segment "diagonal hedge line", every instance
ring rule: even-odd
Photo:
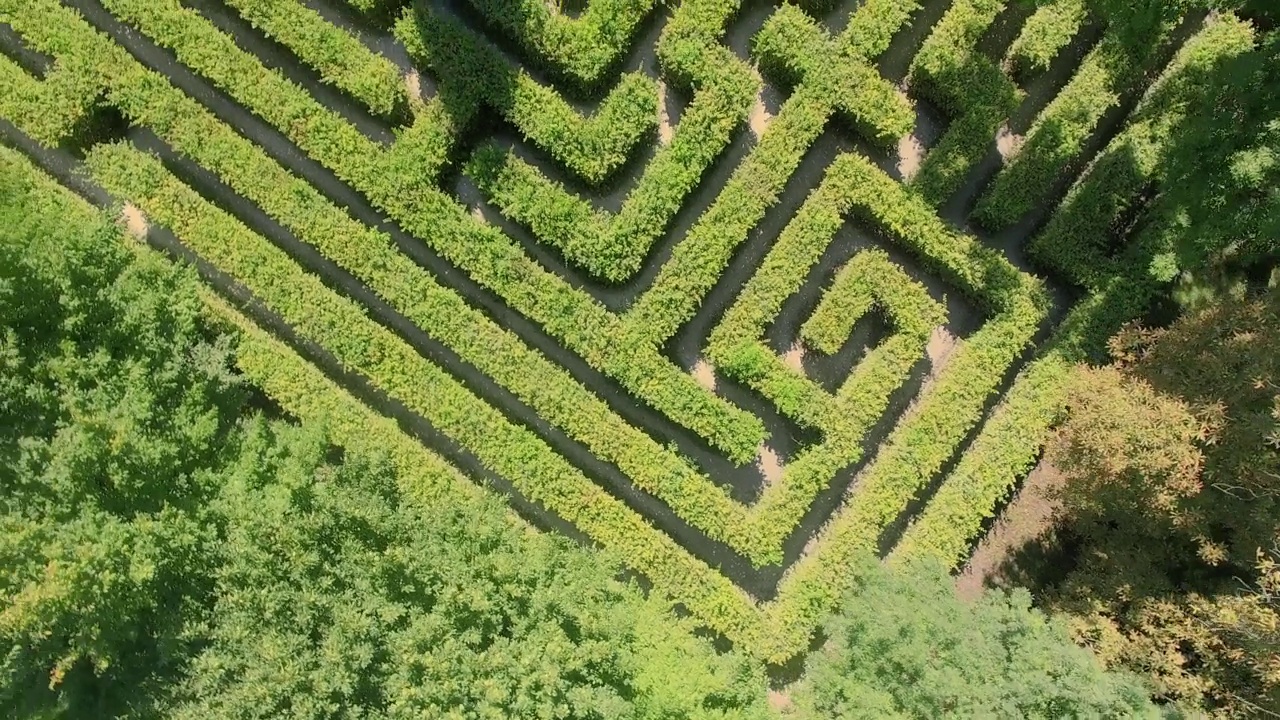
[[[1039,6],[1027,20],[1006,54],[1007,61],[1013,71],[1023,76],[1029,76],[1046,71],[1055,57],[1063,50],[1083,27],[1089,16],[1086,0],[1051,0]]]
[[[1069,168],[1080,163],[1086,141],[1091,137],[1106,112],[1120,104],[1122,97],[1140,83],[1148,60],[1168,41],[1170,27],[1162,25],[1141,41],[1147,48],[1144,58],[1135,57],[1131,39],[1121,37],[1117,30],[1110,30],[1084,60],[1068,84],[1035,120],[1020,151],[1001,171],[979,200],[973,214],[975,220],[992,229],[1002,229],[1018,221],[1049,194],[1054,184]]]
[[[302,60],[318,72],[324,82],[331,84],[355,98],[376,115],[389,119],[408,99],[405,84],[397,67],[383,56],[368,49],[360,40],[325,20],[319,13],[295,0],[225,0],[255,27],[260,29],[268,36],[291,50]]]

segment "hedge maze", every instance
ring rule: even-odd
[[[329,423],[346,443],[378,443],[437,487],[483,483],[506,493],[533,522],[608,548],[698,622],[767,662],[782,663],[804,652],[840,595],[856,585],[851,558],[870,550],[897,562],[928,555],[957,565],[1028,469],[1060,412],[1068,364],[1095,355],[1117,325],[1142,314],[1159,286],[1148,269],[1162,249],[1161,217],[1142,218],[1152,171],[1201,66],[1251,46],[1250,28],[1226,15],[1153,28],[1140,58],[1075,0],[1028,9],[1000,0],[755,3],[733,0],[590,0],[575,14],[536,0],[63,0],[0,0],[0,112],[6,139],[68,184],[147,223],[152,245],[197,263],[211,287],[210,300],[242,331],[241,368],[288,412]]]

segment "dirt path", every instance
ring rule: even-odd
[[[1001,584],[1005,564],[1019,549],[1042,535],[1051,525],[1059,506],[1051,497],[1055,490],[1062,486],[1064,477],[1060,470],[1042,460],[1028,476],[1019,492],[980,543],[969,562],[956,580],[957,595],[967,600],[978,599],[984,587]]]

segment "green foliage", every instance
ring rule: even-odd
[[[889,146],[911,130],[914,119],[911,109],[895,88],[883,80],[877,71],[868,64],[866,51],[880,48],[860,47],[862,43],[874,45],[876,30],[897,27],[906,21],[913,6],[909,5],[894,12],[886,12],[881,4],[855,14],[859,24],[849,27],[835,41],[808,15],[793,5],[785,5],[771,16],[753,40],[753,51],[764,67],[788,83],[804,82],[810,90],[823,92],[863,136],[878,144]]]
[[[653,642],[641,625],[664,621],[633,589],[610,579],[610,569],[560,538],[524,533],[510,521],[497,498],[481,503],[425,503],[399,493],[396,475],[385,461],[348,454],[339,466],[328,463],[328,439],[318,430],[259,425],[251,428],[235,467],[215,503],[225,527],[224,562],[218,569],[208,648],[195,657],[190,674],[179,690],[175,717],[322,717],[341,716],[408,717],[729,718],[759,713],[761,678],[733,657],[679,656],[680,643]],[[668,685],[686,692],[667,695]]]
[[[946,322],[946,309],[929,297],[926,290],[907,276],[903,270],[892,263],[884,251],[868,251],[859,254],[838,271],[832,285],[824,294],[813,314],[801,327],[801,336],[818,350],[827,354],[833,354],[838,351],[857,321],[877,302],[882,303],[901,333],[921,341],[925,341],[933,330]]]
[[[202,619],[194,602],[207,594],[208,545],[212,540],[203,505],[218,487],[215,474],[245,392],[228,372],[228,342],[215,336],[201,317],[194,275],[149,256],[138,257],[120,241],[114,224],[46,179],[35,176],[10,150],[0,151],[0,398],[0,603],[0,703],[12,711],[35,712],[41,707],[59,707],[73,715],[145,701],[135,695],[174,670]]]
[[[1181,271],[1192,284],[1214,282],[1220,275],[1232,276],[1252,268],[1274,266],[1280,250],[1280,141],[1280,34],[1272,32],[1252,51],[1225,58],[1202,71],[1205,91],[1188,97],[1184,121],[1172,131],[1171,150],[1159,169],[1158,180],[1162,193],[1158,210],[1171,220],[1163,243],[1176,271]]]
[[[118,230],[7,150],[1,153],[0,284],[4,383],[0,388],[4,474],[0,639],[5,650],[0,687],[6,706],[24,714],[60,711],[72,717],[151,712],[156,704],[170,717],[486,716],[688,718],[764,717],[761,668],[735,655],[716,655],[660,604],[615,579],[615,562],[552,536],[531,533],[490,496],[480,499],[458,472],[328,384],[300,428],[241,416],[245,390],[227,369],[229,343],[212,338],[193,274],[122,242]],[[295,381],[315,384],[319,371],[245,330],[236,347],[242,367],[248,354],[279,372],[308,367]],[[332,451],[330,425],[345,439],[346,457]]]
[[[640,72],[624,74],[593,115],[586,118],[553,89],[537,82],[526,72],[513,67],[496,49],[452,18],[427,8],[406,13],[396,24],[396,35],[423,67],[440,76],[443,101],[457,121],[467,125],[477,115],[481,102],[496,109],[529,139],[588,183],[600,184],[626,161],[641,139],[651,135],[657,121],[657,85]]]
[[[926,201],[936,206],[958,190],[965,176],[985,155],[1000,124],[1019,104],[1023,94],[995,63],[977,50],[976,43],[1006,5],[1002,0],[961,0],[951,5],[912,61],[909,76],[913,92],[932,102],[954,119],[947,131],[926,156],[911,185]]]
[[[229,4],[269,37],[289,48],[319,73],[322,81],[332,84],[353,96],[377,115],[389,117],[407,101],[405,86],[397,67],[384,57],[369,50],[356,38],[325,21],[319,13],[293,0],[230,0]]]
[[[1143,55],[1134,55],[1119,31],[1112,31],[1089,53],[1068,84],[1036,119],[1028,133],[1025,144],[985,191],[974,211],[974,217],[988,228],[999,229],[1014,224],[1050,192],[1054,183],[1067,169],[1080,162],[1084,144],[1108,110],[1119,104],[1122,96],[1141,79],[1145,58],[1150,58],[1167,39],[1169,25],[1160,25],[1143,41],[1147,49]]]
[[[1044,72],[1058,53],[1066,47],[1088,18],[1088,0],[1051,0],[1041,5],[1025,23],[1022,30],[1010,47],[1007,56],[1014,69],[1025,75]]]
[[[736,61],[717,66],[700,63],[693,69],[684,67],[680,58],[706,54],[705,38],[673,30],[663,34],[657,52],[667,74],[694,87],[694,96],[668,142],[664,142],[643,171],[617,214],[601,211],[519,159],[489,146],[480,148],[465,169],[506,216],[529,227],[538,239],[557,248],[571,261],[609,282],[621,283],[636,274],[655,241],[667,227],[712,162],[724,151],[758,92],[759,81]],[[400,32],[411,49],[423,34]]]
[[[1030,607],[1030,597],[1024,590],[1009,594],[994,590],[972,605],[957,598],[949,577],[928,564],[892,573],[868,565],[857,590],[846,598],[841,612],[824,625],[829,644],[810,657],[798,699],[800,715],[828,719],[973,717],[978,718],[1159,717],[1141,685],[1128,677],[1106,673],[1087,651],[1072,645],[1062,627]]]
[[[551,7],[542,0],[520,0],[513,2],[498,0],[468,0],[484,17],[516,40],[535,58],[547,68],[587,89],[602,79],[606,71],[612,68],[626,50],[635,31],[658,3],[653,0],[587,0],[585,11],[575,19]]]

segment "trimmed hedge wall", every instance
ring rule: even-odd
[[[913,92],[937,105],[953,122],[936,146],[930,149],[911,185],[931,205],[939,205],[958,190],[967,174],[982,158],[992,145],[997,129],[1022,100],[1023,94],[995,63],[977,51],[976,44],[1005,6],[1004,0],[957,0],[935,27],[912,62],[908,78]]]
[[[639,72],[625,74],[600,104],[594,115],[584,116],[574,109],[558,92],[537,82],[526,72],[510,65],[490,44],[448,16],[426,8],[405,12],[395,25],[395,36],[418,62],[439,77],[441,95],[456,117],[468,123],[478,114],[480,104],[495,108],[529,140],[587,182],[598,185],[624,164],[641,140],[651,135],[657,123],[657,84]]]
[[[1094,133],[1106,112],[1119,105],[1122,97],[1141,81],[1144,63],[1133,57],[1127,43],[1131,42],[1110,31],[1098,45],[1090,52],[1067,85],[1035,120],[1020,151],[1006,166],[984,192],[973,213],[975,220],[990,229],[1001,229],[1014,224],[1051,193],[1054,183],[1071,168],[1081,164],[1085,143]],[[1150,47],[1149,58],[1168,38],[1168,28],[1162,28],[1145,43]]]
[[[362,103],[375,115],[390,117],[408,101],[404,82],[397,67],[381,55],[373,52],[355,37],[324,20],[320,14],[295,0],[227,0],[243,17],[269,37],[293,51],[300,59],[319,73],[323,81],[334,85]]]
[[[1039,6],[1026,22],[1018,36],[1011,45],[1006,56],[1008,62],[1015,72],[1027,76],[1044,72],[1059,52],[1065,48],[1088,20],[1088,9],[1086,0],[1051,0]]]
[[[522,45],[532,59],[548,69],[586,89],[600,82],[608,70],[618,62],[629,47],[637,29],[658,3],[654,0],[589,0],[583,13],[577,19],[552,10],[545,0],[468,0],[489,21]]]
[[[894,552],[895,562],[930,555],[954,566],[963,560],[983,525],[1037,459],[1049,429],[1065,410],[1064,383],[1072,363],[1095,360],[1103,353],[1105,341],[1124,323],[1140,315],[1160,290],[1151,280],[1141,257],[1158,225],[1136,237],[1128,251],[1138,251],[1111,259],[1095,244],[1121,212],[1142,193],[1175,123],[1180,118],[1183,99],[1203,90],[1203,69],[1249,49],[1254,41],[1252,27],[1224,14],[1187,42],[1136,110],[1132,121],[1083,175],[1033,244],[1042,259],[1051,259],[1053,267],[1088,288],[1091,294],[1073,308],[1039,357],[1023,373],[921,515],[912,523]]]
[[[233,41],[193,11],[139,0],[107,0],[106,4],[141,27],[161,44],[172,47],[178,57],[280,130],[308,154],[365,195],[376,206],[501,297],[516,310],[542,325],[547,332],[660,412],[696,432],[736,462],[750,461],[765,434],[762,422],[699,386],[691,376],[664,358],[650,341],[628,334],[615,317],[591,297],[538,265],[512,239],[478,221],[432,184],[428,169],[397,161],[395,173],[387,166],[395,152],[383,153],[343,119],[319,105],[303,91],[236,47]],[[414,127],[429,124],[432,114],[420,114]]]

